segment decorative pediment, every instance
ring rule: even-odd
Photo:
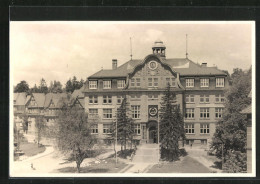
[[[152,55],[148,55],[139,65],[137,65],[129,75],[130,79],[133,76],[172,76],[177,77],[177,72],[174,71],[168,64],[164,63],[162,58],[158,57],[157,55],[151,54]]]

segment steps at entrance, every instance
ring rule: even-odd
[[[157,163],[158,161],[158,145],[156,144],[142,144],[137,147],[137,150],[132,162],[135,163]]]

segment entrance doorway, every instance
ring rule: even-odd
[[[155,126],[151,126],[149,129],[149,143],[158,143],[157,131],[157,127]]]

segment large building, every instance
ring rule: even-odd
[[[112,69],[108,70],[101,70],[88,77],[88,80],[84,91],[85,97],[85,109],[94,123],[92,127],[92,134],[96,134],[100,138],[105,140],[109,139],[109,135],[111,131],[111,126],[114,122],[117,109],[125,96],[130,105],[130,115],[135,121],[135,139],[143,143],[156,143],[157,139],[155,138],[159,120],[158,113],[162,96],[168,82],[171,86],[171,89],[177,94],[177,101],[185,118],[184,118],[186,133],[186,144],[201,145],[207,145],[210,141],[215,131],[216,123],[222,116],[222,111],[224,107],[224,91],[229,85],[227,73],[220,70],[216,67],[208,67],[207,63],[197,64],[187,58],[166,58],[166,48],[162,41],[158,40],[154,44],[152,48],[152,53],[139,60],[133,59],[118,67],[116,58],[112,60]]]

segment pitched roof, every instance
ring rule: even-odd
[[[187,58],[173,58],[171,59],[162,59],[163,63],[170,65],[171,68],[182,76],[207,75],[226,75],[226,73],[220,70],[216,67],[205,67],[195,63]],[[127,75],[128,74],[132,72],[135,67],[143,62],[143,60],[130,60],[117,68],[113,70],[112,69],[108,70],[101,70],[90,76],[89,79],[96,78],[103,78],[110,77],[108,78],[119,77],[126,77]]]
[[[44,107],[45,98],[45,94],[43,93],[32,93],[33,96],[39,108],[40,107]]]
[[[45,101],[44,105],[45,109],[47,106],[48,108],[51,102],[52,101],[55,107],[58,107],[58,103],[62,98],[67,96],[67,94],[65,93],[47,93],[45,97]]]
[[[85,85],[84,83],[83,86],[79,89],[74,90],[72,94],[73,99],[74,98],[78,98],[76,97],[80,98],[84,98],[84,96],[83,92],[86,86]]]
[[[25,105],[26,101],[26,93],[24,92],[20,93],[14,93],[14,100],[16,101],[14,105]]]

